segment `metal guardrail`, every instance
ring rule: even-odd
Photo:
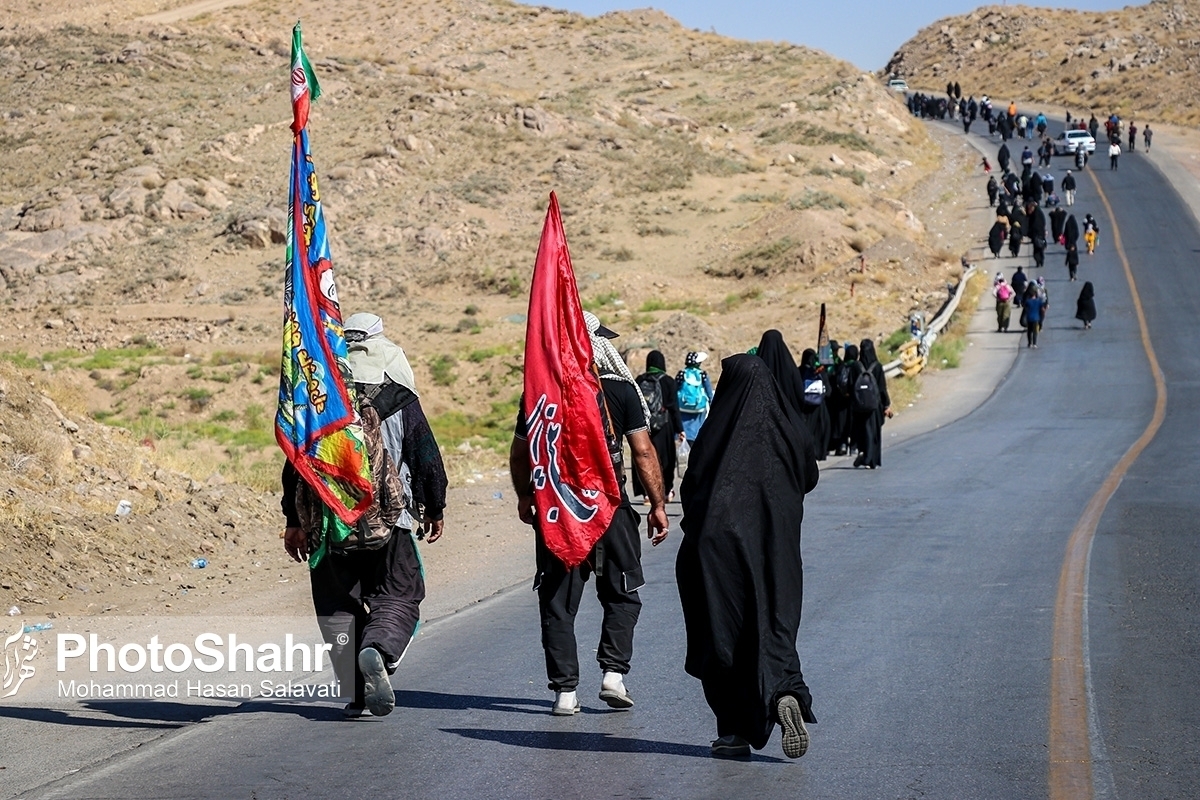
[[[920,337],[915,337],[900,348],[900,357],[884,365],[884,373],[887,378],[894,378],[902,375],[911,376],[918,374],[925,366],[930,348],[942,330],[949,324],[961,301],[970,278],[982,270],[973,265],[965,271],[950,298],[938,314],[925,329]]]

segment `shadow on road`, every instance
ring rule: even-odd
[[[172,729],[235,713],[284,713],[303,717],[312,721],[330,721],[344,719],[340,708],[299,703],[263,702],[251,702],[235,705],[172,703],[150,700],[142,701],[91,702],[82,704],[83,714],[64,710],[17,706],[13,707],[0,707],[0,717],[80,727],[162,729]]]
[[[710,747],[704,746],[619,737],[603,733],[589,732],[525,731],[454,728],[443,728],[441,732],[455,734],[467,738],[533,749],[584,752],[641,753],[691,757],[712,760]],[[752,760],[776,763],[788,763],[783,759],[755,754]]]
[[[455,694],[420,691],[405,691],[396,691],[396,704],[397,708],[448,710],[476,710],[531,714],[542,716],[547,714],[547,701],[516,698],[493,697],[471,694]]]

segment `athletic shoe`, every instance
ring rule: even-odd
[[[809,735],[803,721],[799,701],[793,695],[783,695],[777,700],[776,709],[782,732],[782,748],[785,755],[789,758],[800,758],[806,753],[809,743]]]
[[[373,647],[366,647],[358,653],[357,664],[364,678],[364,698],[366,706],[374,716],[385,716],[391,713],[395,705],[395,695],[391,686],[382,654]]]
[[[369,714],[362,703],[353,702],[346,705],[342,711],[343,717],[350,719],[356,719]]]
[[[578,713],[581,709],[581,705],[578,700],[576,690],[558,692],[552,710],[552,715],[557,716],[572,716]]]
[[[626,710],[633,707],[634,702],[624,686],[623,677],[620,673],[612,672],[604,672],[599,698],[608,704],[611,709]]]
[[[749,743],[737,735],[728,735],[714,740],[711,744],[711,755],[715,758],[737,759],[742,758],[751,758],[751,749]]]

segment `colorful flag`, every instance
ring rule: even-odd
[[[299,22],[293,32],[292,70],[294,119],[284,295],[285,309],[279,403],[276,418],[276,440],[301,477],[342,521],[352,525],[373,500],[365,440],[354,401],[353,386],[316,175],[310,152],[306,126],[310,101],[320,92],[302,48]]]
[[[556,196],[552,193],[534,268],[529,307],[525,349],[523,409],[527,424],[535,503],[539,527],[548,549],[569,568],[580,565],[606,530],[621,500],[619,487],[609,451],[600,407],[602,396],[598,375],[593,368],[591,343],[584,319]]]

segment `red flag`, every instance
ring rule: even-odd
[[[592,367],[592,349],[581,306],[556,196],[552,192],[532,278],[525,349],[523,409],[527,424],[535,503],[541,532],[548,549],[570,569],[583,561],[607,528],[620,502],[620,490],[608,449],[599,403],[601,392],[599,379]]]

